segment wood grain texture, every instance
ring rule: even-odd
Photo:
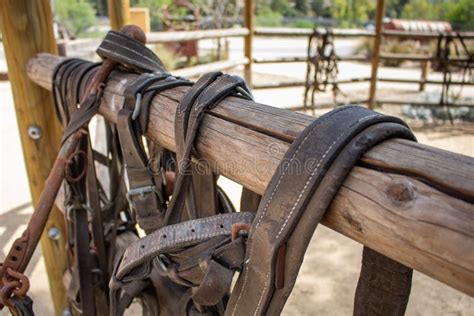
[[[353,170],[341,189],[326,216],[323,223],[331,228],[380,252],[470,295],[474,295],[474,182],[474,159],[423,145],[400,140],[390,140],[375,147],[362,158],[360,165]],[[263,193],[282,157],[292,141],[314,118],[306,115],[232,97],[226,99],[206,115],[196,141],[197,159],[205,159],[220,173],[259,193]],[[146,136],[167,148],[174,150],[174,121],[176,106],[188,88],[181,87],[166,91],[155,97],[150,110],[150,121]],[[117,113],[122,105],[124,88],[137,75],[114,72],[108,82],[99,112],[107,119],[115,123]],[[29,62],[28,71],[34,81],[51,90],[52,69],[62,59],[49,55],[40,55]]]
[[[32,199],[34,204],[37,202],[58,150],[62,133],[60,125],[55,117],[51,93],[39,87],[27,77],[26,68],[27,61],[39,52],[47,52],[56,53],[56,46],[52,28],[53,22],[49,0],[30,1],[26,0],[2,0],[0,4],[4,48],[9,71],[8,75],[11,85],[19,130]],[[66,292],[62,283],[62,277],[67,265],[64,237],[54,242],[48,238],[47,231],[52,227],[56,227],[62,232],[62,236],[66,236],[65,231],[64,219],[59,209],[53,208],[41,239],[41,245],[47,272],[56,315],[61,315],[66,305]],[[28,127],[33,125],[39,127],[43,133],[38,140],[31,139],[28,135]],[[32,284],[33,289],[36,284]]]

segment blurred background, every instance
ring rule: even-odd
[[[245,23],[245,0],[130,0],[130,18],[132,23],[140,25],[154,41],[149,44],[171,72],[195,78],[203,72],[218,69],[245,77],[244,64],[252,63],[251,85],[257,102],[317,115],[341,104],[368,104],[374,46],[376,0],[255,0],[255,30],[250,61],[244,51],[245,35],[222,37],[210,36],[189,40],[171,40],[163,33],[189,31],[196,32],[220,29],[239,31]],[[474,81],[473,77],[474,31],[474,0],[386,0],[385,4],[382,42],[380,46],[376,91],[373,102],[379,111],[400,116],[407,121],[421,143],[474,157]],[[361,245],[324,227],[319,227],[311,243],[294,291],[284,311],[284,315],[312,315],[318,313],[333,315],[347,315],[352,313],[352,301],[360,267]],[[0,159],[0,217],[1,261],[13,240],[21,234],[32,211],[31,199],[21,146],[3,45],[0,45],[1,154]],[[54,15],[54,29],[60,53],[64,56],[98,60],[94,50],[110,27],[107,0],[55,0],[50,2]],[[474,299],[420,273],[416,273],[407,315],[474,315]],[[37,315],[49,315],[53,313],[45,268],[39,248],[28,271],[35,285],[31,291]],[[241,186],[221,177],[221,184],[238,207]],[[319,74],[315,74],[315,66],[320,66]]]

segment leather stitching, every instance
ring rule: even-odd
[[[233,310],[232,316],[234,316],[248,282],[248,271],[249,267],[250,259],[253,255],[254,249],[254,244],[252,241],[252,244],[248,259],[246,262],[244,262],[246,272],[244,278],[243,284]],[[317,126],[320,126],[323,122],[331,117],[335,114],[348,109],[356,107],[354,106],[342,108],[334,111],[324,118],[318,122],[320,124],[315,124],[309,133],[305,137],[295,151],[290,160],[290,162],[293,160],[303,145],[307,140],[309,136],[313,134]],[[255,226],[257,228],[260,224],[263,218],[267,211],[276,191],[281,183],[283,176],[287,170],[287,166],[284,171],[280,175],[277,183],[275,187],[270,196],[270,197]],[[263,288],[261,299],[266,288],[265,283]],[[343,131],[345,133],[347,129]],[[264,278],[267,280],[268,277]],[[256,312],[259,307],[258,305]],[[288,167],[290,164],[287,164]]]

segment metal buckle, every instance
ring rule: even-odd
[[[151,193],[155,193],[160,201],[162,200],[162,196],[161,196],[160,192],[157,191],[155,186],[151,185],[150,186],[146,186],[132,189],[130,189],[127,193],[126,197],[129,203],[132,207],[134,207],[134,203],[133,202],[132,197],[136,195],[140,195],[142,198],[147,194]]]
[[[166,272],[168,272],[168,266],[170,265],[171,261],[165,254],[159,254],[158,259],[158,261],[162,269]]]
[[[137,93],[136,96],[136,100],[134,110],[132,114],[132,120],[136,120],[140,114],[141,108],[142,95],[141,93]]]
[[[244,223],[234,223],[231,227],[231,240],[233,241],[238,238],[241,234],[241,232],[245,232],[247,234],[250,232],[251,226],[250,224]]]
[[[73,203],[66,206],[66,217],[69,221],[74,222],[75,222],[75,220],[71,213],[76,210],[79,209],[83,209],[87,211],[92,216],[95,212],[90,206],[84,203],[81,203],[77,204]]]

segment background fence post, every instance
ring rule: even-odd
[[[244,26],[249,29],[249,34],[245,37],[244,44],[244,56],[248,59],[248,63],[244,67],[244,77],[249,87],[252,87],[252,76],[253,54],[253,48],[254,26],[255,4],[255,0],[245,0],[244,17]]]
[[[110,23],[112,29],[117,31],[122,27],[130,23],[130,10],[129,12],[130,4],[130,0],[108,0],[108,11]]]
[[[425,81],[426,81],[430,66],[430,61],[422,61],[421,64],[421,81],[422,81],[419,86],[419,90],[420,92],[425,91],[425,85],[426,85]]]
[[[59,148],[62,132],[61,127],[55,115],[51,93],[35,84],[27,77],[26,68],[28,60],[41,52],[47,52],[57,54],[57,48],[53,33],[53,23],[50,0],[1,0],[0,5],[4,48],[9,71],[8,74],[11,85],[22,146],[32,199],[34,204],[36,204]],[[67,266],[67,256],[65,248],[65,225],[63,215],[57,208],[53,208],[41,240],[41,245],[47,271],[52,298],[56,315],[62,315],[66,305],[66,291],[62,282],[63,274]],[[60,238],[49,239],[47,232],[53,228]],[[34,132],[36,137],[28,136]]]
[[[380,57],[380,47],[382,38],[383,24],[384,10],[385,0],[377,0],[376,16],[375,35],[372,52],[372,56],[371,75],[369,93],[368,104],[368,108],[373,109],[375,105],[377,76],[378,69]]]

